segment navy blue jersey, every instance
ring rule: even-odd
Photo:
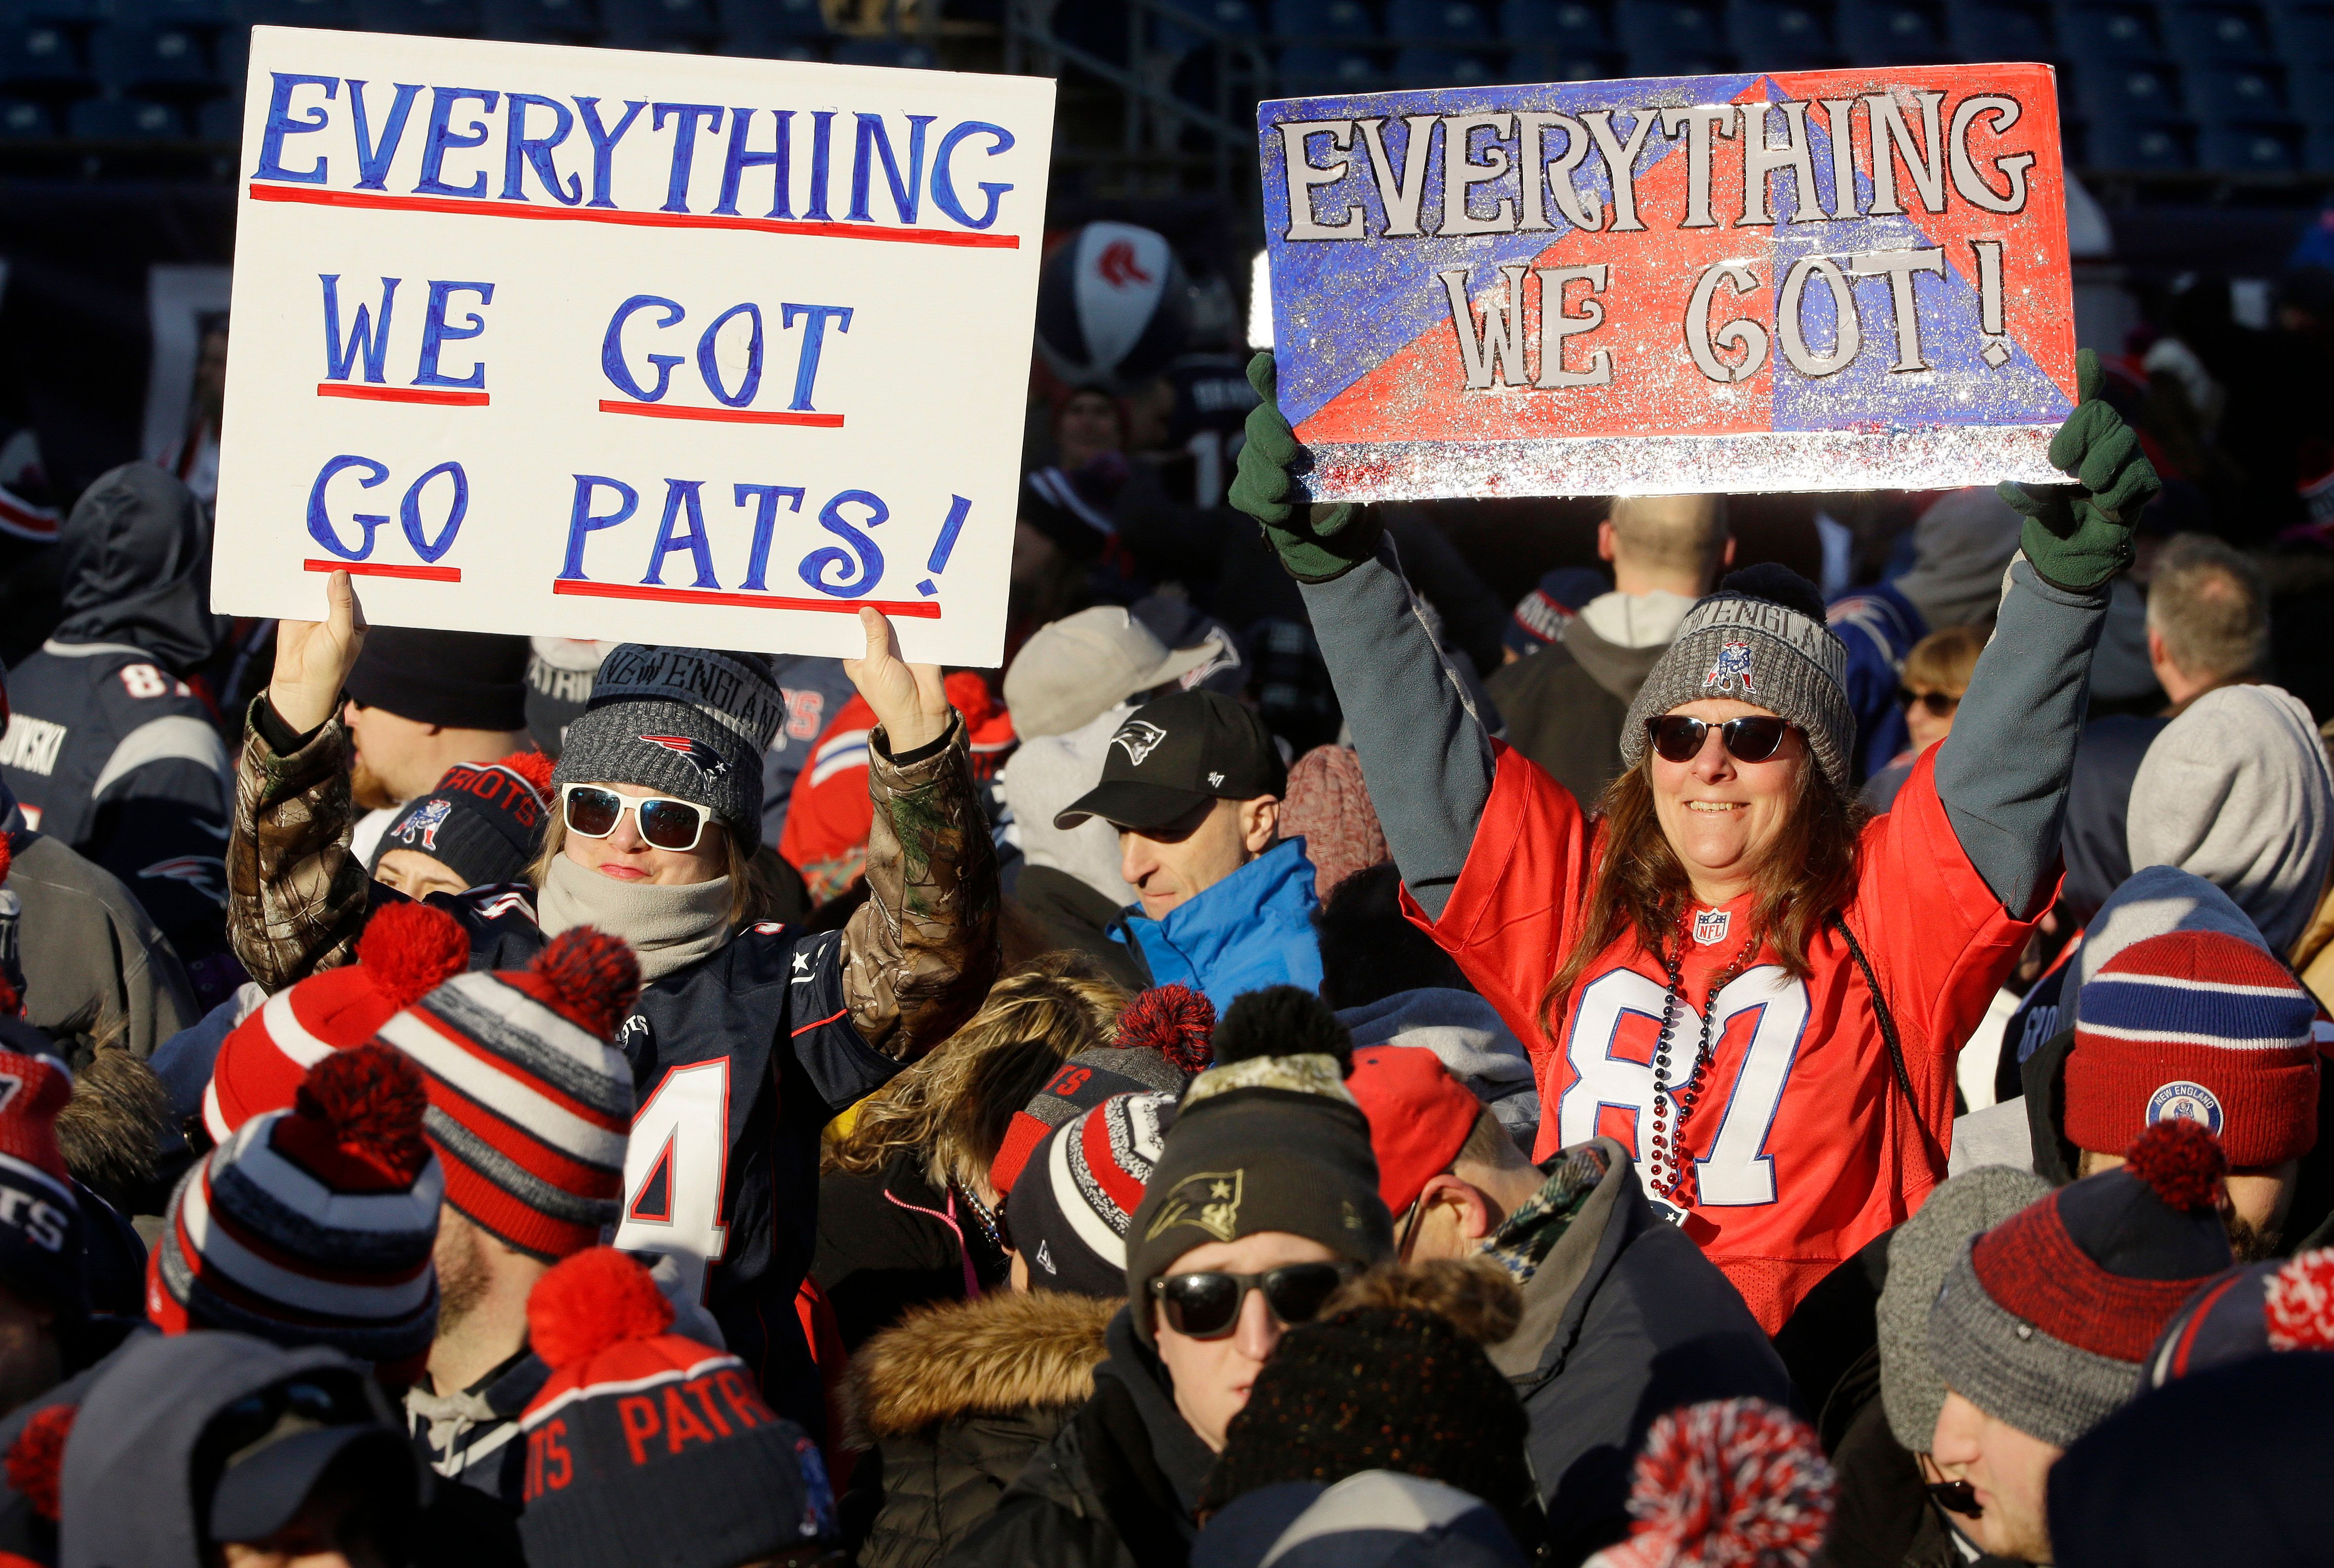
[[[825,1429],[822,1388],[798,1322],[795,1298],[815,1250],[819,1138],[825,1122],[887,1082],[903,1065],[867,1047],[851,1023],[842,989],[843,935],[764,921],[747,928],[711,956],[647,986],[615,1038],[632,1067],[638,1101],[626,1161],[623,1206],[613,1245],[627,1250],[672,1253],[722,1329],[729,1349],[756,1369],[772,1407],[814,1433]],[[473,968],[521,968],[545,944],[529,885],[519,883],[429,899],[470,929]]]

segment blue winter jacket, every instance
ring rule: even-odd
[[[1315,867],[1306,854],[1303,838],[1285,839],[1259,858],[1154,921],[1132,906],[1111,927],[1112,938],[1135,945],[1146,961],[1154,986],[1181,983],[1205,995],[1220,1013],[1239,994],[1281,983],[1317,991],[1323,972],[1312,916],[1317,906]]]

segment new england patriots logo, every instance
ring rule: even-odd
[[[1733,695],[1739,689],[1741,694],[1756,694],[1752,679],[1751,653],[1746,642],[1730,641],[1723,645],[1702,683],[1704,691],[1714,689],[1722,694]]]
[[[424,851],[434,853],[436,833],[448,819],[450,812],[450,803],[443,799],[433,799],[425,803],[408,816],[393,835],[401,842],[410,847],[418,842]]]
[[[1109,745],[1124,749],[1132,765],[1139,767],[1167,736],[1167,732],[1161,726],[1144,720],[1130,718],[1114,734]]]
[[[188,884],[215,902],[224,905],[227,899],[223,860],[216,857],[182,856],[165,860],[141,869],[137,875],[141,879],[176,880]]]
[[[704,777],[709,780],[721,778],[729,772],[729,765],[713,747],[699,740],[681,736],[644,734],[638,738],[648,743],[663,748],[685,759]]]

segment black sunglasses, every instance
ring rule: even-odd
[[[1789,726],[1786,718],[1770,715],[1745,716],[1715,725],[1683,715],[1671,714],[1650,717],[1644,721],[1650,741],[1659,756],[1676,765],[1692,762],[1702,750],[1707,735],[1713,727],[1720,733],[1724,749],[1734,760],[1748,763],[1764,762],[1774,755]]]
[[[1972,1484],[1963,1480],[1926,1484],[1924,1488],[1938,1506],[1945,1512],[1973,1520],[1982,1517],[1982,1507],[1977,1499]]]
[[[1917,693],[1907,688],[1899,687],[1897,703],[1908,710],[1916,706],[1924,707],[1932,717],[1943,717],[1954,712],[1961,698],[1938,691]]]
[[[1298,1263],[1252,1275],[1214,1271],[1187,1273],[1153,1278],[1149,1293],[1163,1305],[1169,1325],[1185,1337],[1200,1340],[1218,1340],[1234,1332],[1246,1294],[1251,1290],[1262,1291],[1268,1307],[1284,1327],[1310,1322],[1351,1272],[1350,1266],[1326,1263]]]

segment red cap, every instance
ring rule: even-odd
[[[1411,1207],[1432,1178],[1450,1169],[1484,1110],[1474,1095],[1449,1074],[1432,1049],[1383,1045],[1356,1050],[1345,1085],[1367,1118],[1379,1175],[1380,1194],[1390,1213],[1399,1217]]]

